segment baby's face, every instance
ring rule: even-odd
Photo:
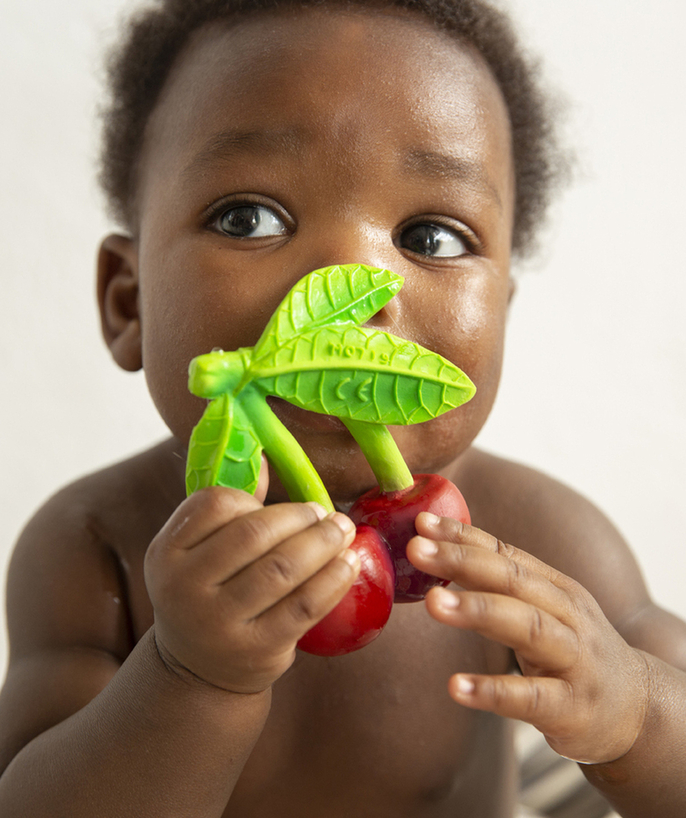
[[[298,280],[313,269],[339,263],[362,263],[391,269],[405,278],[403,290],[369,323],[438,352],[460,366],[478,386],[474,401],[430,423],[393,430],[412,472],[444,469],[475,437],[491,409],[500,374],[505,319],[510,289],[509,264],[514,194],[508,119],[499,89],[479,58],[423,20],[397,13],[308,11],[250,18],[230,28],[214,27],[198,34],[174,70],[149,123],[139,176],[137,253],[144,366],[152,397],[173,434],[186,441],[204,406],[186,391],[189,359],[217,347],[227,350],[254,345],[275,307]],[[276,402],[275,409],[309,454],[335,499],[345,503],[374,482],[356,446],[339,424]]]

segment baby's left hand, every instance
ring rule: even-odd
[[[476,632],[513,649],[523,675],[493,675],[455,674],[449,681],[450,695],[462,705],[529,722],[543,733],[551,747],[561,755],[587,764],[613,761],[629,751],[642,729],[648,701],[648,669],[642,654],[627,644],[606,618],[597,602],[580,584],[523,551],[495,539],[487,533],[454,520],[421,513],[415,524],[420,535],[409,542],[406,553],[415,567],[458,584],[459,589],[433,588],[425,599],[429,613],[439,622]]]

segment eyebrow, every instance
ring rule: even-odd
[[[200,171],[207,165],[218,159],[225,159],[237,154],[259,154],[268,153],[293,154],[301,150],[306,140],[302,130],[293,128],[278,130],[261,129],[257,130],[230,130],[219,133],[212,137],[191,160],[183,171],[184,175],[191,176]]]
[[[184,169],[184,176],[193,176],[203,171],[203,167],[216,161],[240,154],[286,154],[297,155],[308,141],[306,132],[299,128],[281,129],[258,129],[246,130],[234,129],[221,132],[210,138]],[[497,187],[481,164],[472,160],[451,154],[415,147],[404,152],[401,163],[404,170],[409,173],[426,177],[460,181],[473,187],[487,190],[502,210],[502,203]]]
[[[497,187],[481,164],[472,160],[454,155],[428,150],[413,148],[406,152],[404,159],[404,166],[407,171],[429,177],[442,179],[455,180],[466,183],[472,187],[486,189],[502,210],[502,202]]]

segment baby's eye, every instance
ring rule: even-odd
[[[445,226],[429,223],[420,223],[409,226],[401,234],[399,240],[400,246],[420,255],[448,258],[461,256],[470,251],[466,241],[455,231]]]
[[[237,238],[256,238],[281,235],[287,232],[286,226],[273,210],[263,205],[239,205],[223,211],[216,221],[216,225],[219,230],[227,235]]]

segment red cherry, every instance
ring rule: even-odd
[[[356,537],[350,548],[358,552],[361,562],[361,570],[352,587],[337,606],[299,640],[297,647],[306,652],[321,656],[339,656],[366,646],[380,634],[390,615],[393,603],[394,575],[393,565],[387,545],[377,531],[368,526],[362,525],[357,527]]]
[[[428,511],[442,517],[450,517],[469,524],[471,519],[464,497],[450,481],[437,474],[414,475],[414,484],[406,489],[385,493],[378,487],[367,492],[356,501],[348,514],[356,524],[366,524],[378,530],[389,546],[396,573],[395,602],[409,602],[422,600],[430,588],[436,585],[448,585],[448,581],[431,576],[415,568],[406,557],[406,544],[416,533],[414,522],[417,515],[422,511]]]

